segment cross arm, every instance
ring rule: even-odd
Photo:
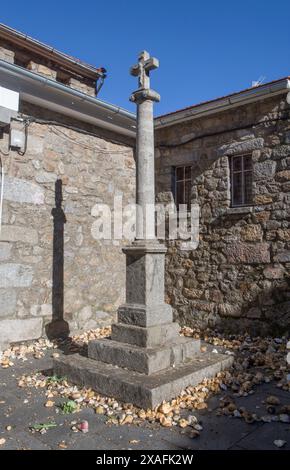
[[[130,74],[133,76],[137,76],[135,77],[139,76],[140,72],[140,64],[137,64],[133,65],[130,69]]]
[[[144,68],[146,71],[150,71],[158,68],[159,66],[159,60],[156,58],[152,57],[147,60],[146,60],[144,64]]]

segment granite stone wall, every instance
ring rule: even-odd
[[[123,195],[124,205],[133,202],[135,195],[135,165],[132,147],[134,143],[126,138],[22,102],[20,112],[40,121],[31,123],[28,128],[27,148],[24,155],[9,149],[9,128],[0,135],[1,156],[5,171],[3,219],[0,240],[0,349],[10,342],[36,338],[45,333],[51,336],[61,333],[68,333],[81,329],[88,329],[110,322],[123,299],[125,284],[125,258],[119,245],[110,241],[96,241],[92,228],[95,219],[93,207],[99,202],[104,202],[112,206],[114,195]],[[24,124],[13,121],[11,125],[21,129]],[[80,130],[72,130],[71,126]]]
[[[181,323],[201,327],[214,326],[233,331],[248,330],[254,333],[284,331],[290,326],[290,292],[289,285],[290,251],[290,116],[285,95],[269,99],[180,124],[156,130],[156,176],[157,196],[160,201],[172,201],[172,167],[180,165],[192,165],[193,170],[191,199],[193,203],[198,203],[200,207],[200,241],[196,250],[180,251],[178,242],[168,242],[168,251],[166,265],[166,281],[167,301],[173,306],[175,314]],[[229,155],[251,154],[253,163],[253,206],[246,208],[231,208]]]

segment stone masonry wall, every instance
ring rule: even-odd
[[[245,329],[255,333],[283,331],[290,327],[290,291],[289,287],[290,247],[290,131],[289,108],[284,97],[280,96],[210,116],[158,130],[156,134],[156,175],[157,193],[159,200],[172,200],[172,167],[180,165],[193,165],[192,202],[200,204],[200,241],[197,250],[186,252],[178,250],[178,242],[168,242],[166,273],[167,300],[173,307],[176,315],[181,323],[200,327],[217,326],[234,331]],[[253,186],[254,203],[251,208],[242,210],[230,207],[230,173],[228,155],[252,154],[254,178]],[[190,144],[178,145],[191,139]],[[204,134],[216,134],[200,138]]]
[[[0,60],[4,60],[8,62],[13,63],[45,77],[45,78],[58,81],[74,89],[91,96],[96,96],[96,80],[78,74],[70,69],[69,64],[65,67],[60,65],[55,61],[49,60],[41,55],[36,54],[28,48],[21,48],[20,46],[16,46],[8,41],[4,40],[0,36]]]
[[[114,194],[123,195],[124,205],[135,200],[135,164],[131,142],[96,128],[34,106],[23,103],[21,111],[28,115],[46,120],[58,121],[60,125],[32,122],[28,129],[27,151],[23,156],[14,151],[8,152],[8,131],[0,135],[0,149],[5,172],[3,220],[0,241],[0,349],[10,342],[40,337],[45,331],[50,337],[58,333],[92,328],[111,321],[119,304],[123,301],[125,282],[125,259],[120,247],[106,241],[97,241],[93,235],[92,227],[95,220],[93,208],[97,202],[106,202],[112,206]],[[97,137],[67,128],[71,125],[95,133]],[[120,139],[122,143],[112,143]]]

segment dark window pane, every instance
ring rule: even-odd
[[[244,173],[244,193],[245,191],[244,198],[244,202],[245,204],[249,204],[252,203],[252,172],[248,171]]]
[[[244,159],[244,168],[245,172],[247,170],[251,170],[252,168],[252,160],[251,156],[245,156]]]
[[[239,157],[233,157],[233,171],[242,171],[242,157],[238,156]]]
[[[232,179],[232,195],[233,195],[232,199],[233,205],[239,205],[243,204],[242,185],[242,173],[234,173]]]
[[[178,209],[179,204],[184,204],[184,183],[183,181],[181,182],[177,182],[176,185],[176,205]]]
[[[176,168],[176,180],[183,180],[184,178],[184,167],[180,167]]]
[[[191,179],[191,167],[189,166],[190,167],[185,167],[185,179]]]
[[[187,210],[190,210],[191,200],[191,180],[190,182],[189,180],[185,182],[185,202],[187,205]]]
[[[240,156],[232,157],[231,162],[231,187],[232,205],[235,206],[251,204],[252,202],[252,159],[250,155]]]

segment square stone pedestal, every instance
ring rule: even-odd
[[[151,241],[144,244],[137,243],[124,249],[126,256],[126,303],[118,309],[118,322],[112,325],[112,335],[110,339],[91,341],[88,346],[88,358],[79,355],[63,356],[54,360],[54,374],[65,376],[74,383],[92,388],[102,394],[145,408],[152,408],[164,400],[170,400],[180,393],[182,389],[190,385],[196,385],[204,379],[214,375],[231,364],[232,356],[200,352],[200,341],[184,337],[179,335],[179,325],[173,321],[171,307],[164,303],[164,260],[166,249],[163,245]]]

